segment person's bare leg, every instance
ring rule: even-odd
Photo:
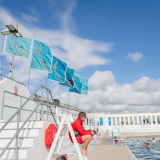
[[[86,150],[86,155],[89,156],[88,150]]]
[[[81,151],[84,156],[85,156],[89,155],[87,149],[88,145],[90,142],[92,138],[92,136],[90,135],[86,135],[82,136],[82,142],[84,142],[84,143],[83,147]]]

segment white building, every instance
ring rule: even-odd
[[[98,126],[96,127],[100,129],[98,130],[104,130],[118,128],[131,128],[148,127],[160,127],[160,121],[159,123],[160,117],[160,113],[144,113],[126,114],[115,114],[97,113],[87,113],[87,118],[89,119],[93,119],[94,122],[91,123],[93,123]],[[89,124],[90,122],[90,121],[88,122]],[[85,122],[87,123],[87,121]]]

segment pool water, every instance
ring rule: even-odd
[[[126,144],[138,160],[160,160],[160,137],[148,137],[150,138],[146,137],[148,138],[128,138],[124,139],[124,144]],[[140,145],[140,144],[144,146],[146,146],[146,142],[149,142],[151,147],[152,148],[142,148]],[[154,139],[158,142],[155,144],[150,143],[152,139],[152,138],[156,138]]]

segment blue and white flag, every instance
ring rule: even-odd
[[[53,57],[52,63],[52,67],[51,71],[53,72],[49,73],[48,74],[48,78],[55,81],[61,82],[65,82],[66,74],[67,64],[64,62],[60,60],[54,56]]]
[[[41,42],[34,39],[33,49],[32,53],[31,68],[33,68],[39,70],[46,71],[50,72],[51,71],[51,67],[52,57],[50,49],[46,44]]]
[[[14,55],[23,57],[28,58],[29,58],[29,56],[31,49],[31,43],[32,39],[29,39],[25,37],[15,37],[15,46]],[[13,42],[14,38],[13,34],[10,34],[6,36],[6,40],[5,44],[4,53],[9,54],[13,54]]]
[[[73,76],[74,88],[70,88],[69,91],[70,92],[75,92],[81,94],[82,87],[81,78],[75,75]]]
[[[75,87],[74,86],[73,77],[75,70],[73,69],[71,69],[67,67],[66,76],[66,81],[64,83],[60,83],[61,85],[71,88]]]
[[[81,78],[82,88],[82,94],[86,94],[87,96],[88,92],[88,80],[86,79]]]

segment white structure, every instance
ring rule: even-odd
[[[9,119],[17,109],[18,108],[28,99],[25,99],[28,98],[32,95],[31,94],[26,86],[13,80],[11,80],[6,78],[1,81],[0,82],[0,118],[1,122],[3,120],[5,121]],[[27,110],[31,110],[32,111],[36,106],[36,102],[30,100],[27,104],[26,104],[24,109],[27,109],[24,111],[22,111],[21,114],[21,119],[22,121],[26,119],[29,115],[32,112],[28,111],[25,111]],[[60,106],[62,106],[62,107],[58,107],[58,114],[65,113],[76,115],[80,109],[75,109],[74,111],[73,106],[71,110],[70,108],[69,110],[68,105],[61,103],[60,102]],[[31,120],[40,120],[40,108],[38,108],[37,113],[32,116]],[[43,117],[44,121],[46,119],[46,115],[47,107],[45,106],[43,106]],[[52,110],[55,114],[56,111],[54,107],[53,106]],[[73,116],[74,118],[74,119],[78,117]],[[49,116],[49,119],[51,119],[51,116]],[[18,119],[13,119],[14,121]],[[4,97],[4,93],[5,91],[5,95]],[[17,93],[17,97],[16,94],[13,93]],[[21,95],[22,97],[22,98],[20,97]],[[4,106],[1,105],[5,104],[4,105]],[[23,97],[27,97],[25,98]],[[71,105],[70,107],[71,109]]]
[[[144,113],[126,114],[114,114],[96,113],[87,113],[87,118],[90,119],[90,118],[93,119],[94,123],[100,131],[101,130],[105,130],[109,129],[118,128],[141,127],[157,127],[159,126],[160,128],[160,113]],[[86,122],[87,124],[87,121]]]
[[[44,142],[44,139],[45,131],[49,124],[53,123],[52,122],[46,121],[31,121],[29,122],[28,122],[20,133],[19,136],[19,159],[31,160],[35,160],[35,159],[39,160],[43,160],[47,159],[48,150],[49,150],[46,146]],[[4,149],[11,138],[12,138],[16,131],[17,127],[17,123],[15,122],[11,122],[0,134],[0,154],[3,149]],[[14,159],[15,155],[16,141],[15,139],[0,159]],[[1,128],[4,123],[1,122],[0,125]],[[21,122],[20,125],[21,126],[23,122]]]
[[[38,114],[34,113],[30,119],[23,128],[20,132],[18,138],[17,136],[18,141],[18,145],[19,159],[32,160],[38,159],[39,160],[46,160],[47,158],[49,149],[45,146],[45,130],[51,123],[55,123],[52,116],[50,114],[47,121],[47,113],[46,115],[47,107],[44,105],[42,105],[43,120],[40,120],[41,106],[37,109]],[[9,79],[5,79],[0,82],[0,129],[4,124],[31,95],[28,90],[26,86],[19,83],[15,81]],[[0,155],[2,152],[15,134],[17,130],[17,117],[16,115],[12,122],[11,120],[9,123],[0,133]],[[72,115],[73,119],[77,118],[77,114],[80,109],[74,109],[74,107],[69,107],[68,105],[60,103],[60,106],[51,108],[53,113],[60,114],[64,113]],[[32,112],[36,106],[36,102],[32,98],[24,107],[25,110],[21,111],[21,118],[18,129],[20,128],[24,122]],[[0,159],[15,159],[16,152],[16,137]],[[67,132],[65,136],[65,140],[63,143],[63,149],[74,150],[74,145],[72,145]],[[60,122],[61,120],[57,118],[57,122]],[[5,91],[5,96],[3,95]]]

